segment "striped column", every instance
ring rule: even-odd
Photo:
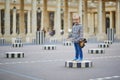
[[[45,39],[44,38],[44,31],[37,31],[36,34],[36,44],[44,44]]]
[[[82,60],[84,61],[66,61],[65,63],[65,67],[72,68],[89,68],[93,66],[93,65],[92,61],[86,60]]]
[[[43,45],[43,50],[56,50],[56,45]]]
[[[5,55],[6,58],[24,58],[24,52],[6,52]]]
[[[88,53],[93,54],[101,54],[105,53],[105,49],[101,48],[92,48],[88,50]]]

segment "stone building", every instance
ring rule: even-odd
[[[61,36],[65,38],[66,38],[69,32],[72,27],[72,16],[74,13],[78,13],[80,15],[81,19],[81,23],[83,24],[84,28],[84,37],[88,39],[89,40],[95,39],[98,41],[102,41],[108,39],[108,31],[107,29],[113,30],[114,38],[114,40],[120,40],[120,0],[0,0],[0,38],[4,38],[7,42],[11,42],[12,38],[14,38],[21,37],[24,42],[31,43],[34,38],[35,40],[36,32],[36,31],[45,30],[46,34],[46,37],[52,38],[54,37],[60,40],[61,38]],[[55,35],[50,37],[49,32],[53,30],[55,30]],[[64,31],[64,33],[62,36],[61,31]]]

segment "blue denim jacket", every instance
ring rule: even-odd
[[[75,43],[79,43],[78,42],[83,39],[83,26],[80,24],[74,24],[72,28],[72,32],[70,33],[68,37],[71,38],[73,39],[71,40]]]

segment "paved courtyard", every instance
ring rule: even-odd
[[[66,68],[65,65],[65,61],[72,60],[74,57],[74,49],[73,45],[71,46],[64,46],[61,44],[57,44],[56,47],[57,47],[56,50],[44,50],[42,49],[42,45],[24,45],[23,47],[19,48],[13,48],[10,46],[0,46],[0,80],[120,80],[120,43],[113,43],[109,48],[105,48],[105,54],[89,54],[88,51],[89,48],[96,48],[98,47],[98,43],[87,43],[85,48],[83,48],[84,56],[84,60],[89,60],[93,62],[93,67],[89,68]],[[6,58],[5,56],[5,52],[12,52],[14,51],[23,52],[25,53],[25,57],[23,58]]]

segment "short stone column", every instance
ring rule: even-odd
[[[24,52],[6,52],[5,55],[6,58],[23,58],[24,56]]]
[[[101,43],[99,43],[98,46],[100,48],[108,48],[109,46],[109,44]]]
[[[93,54],[101,54],[105,53],[105,50],[102,48],[92,48],[88,50],[88,53]]]
[[[42,49],[45,50],[56,50],[56,45],[43,45]]]
[[[62,45],[67,46],[72,46],[73,43],[70,41],[66,41],[62,43],[64,44]]]
[[[72,68],[89,68],[93,66],[93,65],[92,61],[86,60],[82,60],[84,61],[66,61],[65,63],[65,67]]]
[[[110,40],[104,40],[104,43],[107,44],[112,44],[112,41]]]
[[[44,36],[44,31],[37,31],[36,34],[36,44],[44,44],[45,41]]]
[[[12,42],[12,47],[14,48],[18,48],[23,47],[23,44],[21,39],[19,38],[11,38],[13,39]]]
[[[3,38],[0,38],[0,45],[4,45],[6,42],[7,41]]]

